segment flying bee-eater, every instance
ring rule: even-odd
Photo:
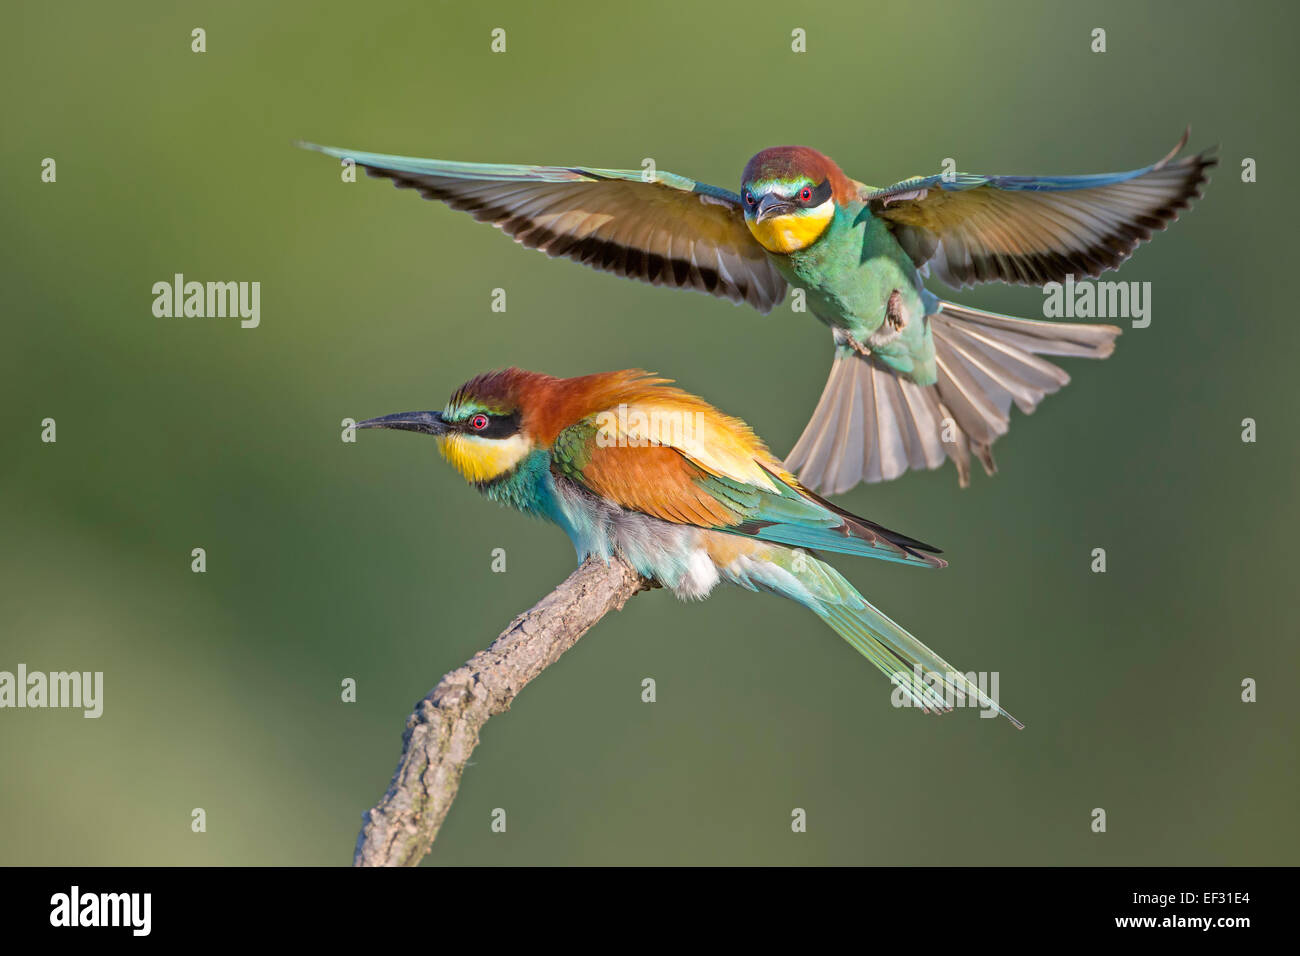
[[[954,288],[994,281],[1036,286],[1099,274],[1118,265],[1199,195],[1214,151],[1175,160],[1187,133],[1172,152],[1151,166],[1115,174],[1051,177],[943,173],[876,188],[849,178],[832,159],[809,147],[789,146],[764,149],[747,162],[737,193],[668,172],[450,162],[300,144],[346,161],[496,226],[525,246],[657,285],[701,290],[767,312],[783,300],[788,285],[805,291],[807,310],[831,328],[835,347],[832,369],[816,410],[785,463],[807,486],[829,494],[954,460],[961,485],[968,485],[971,453],[993,474],[992,444],[1008,430],[1011,404],[1027,413],[1069,381],[1068,373],[1040,356],[1108,357],[1119,328],[1018,319],[942,301],[922,283],[930,273]]]
[[[871,604],[816,552],[831,551],[932,568],[946,566],[935,548],[843,510],[803,487],[746,424],[662,379],[635,369],[565,379],[513,368],[482,374],[459,388],[441,411],[404,412],[363,421],[357,427],[399,429],[433,435],[442,454],[465,479],[491,499],[559,525],[569,536],[580,559],[622,557],[634,570],[686,599],[704,599],[720,581],[789,598],[810,609],[897,685],[905,702],[929,712],[943,712],[959,701],[1013,718],[965,676]]]

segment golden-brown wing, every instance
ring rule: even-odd
[[[1217,162],[1211,151],[1173,161],[1187,139],[1187,132],[1173,151],[1152,166],[1121,173],[1059,177],[987,176],[959,173],[910,179],[880,190],[864,187],[861,197],[877,216],[889,221],[897,238],[918,266],[927,264],[942,281],[957,289],[989,280],[1040,286],[1051,281],[1064,281],[1067,275],[1095,276],[1122,263],[1140,243],[1178,217],[1178,212],[1199,196],[1207,177],[1206,170]]]
[[[560,478],[573,481],[609,503],[676,524],[692,525],[795,547],[862,555],[903,563],[943,567],[933,547],[849,513],[805,489],[776,460],[744,423],[724,415],[703,401],[677,389],[653,387],[641,397],[592,416],[560,432],[551,448],[552,471]]]
[[[594,268],[658,285],[694,289],[747,304],[766,314],[784,298],[786,284],[746,226],[738,195],[670,173],[656,173],[647,182],[641,171],[447,162],[300,144],[365,168],[371,175],[389,178],[400,188],[410,188],[496,226],[527,247],[571,259]]]

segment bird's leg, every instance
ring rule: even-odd
[[[901,330],[906,322],[903,313],[902,297],[900,291],[896,289],[891,292],[886,304],[885,322],[892,330],[897,331]]]
[[[844,343],[865,357],[893,343],[900,335],[907,322],[901,292],[895,288],[890,294],[885,305],[885,314],[880,324],[868,337],[865,343],[859,342],[846,332]]]
[[[862,356],[866,357],[872,354],[871,348],[857,340],[851,333],[844,329],[840,328],[835,328],[833,333],[836,344],[846,346],[852,349]]]

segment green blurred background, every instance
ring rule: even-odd
[[[370,179],[343,185],[335,162],[290,147],[295,139],[449,159],[662,168],[734,188],[746,158],[768,144],[808,142],[872,184],[935,171],[951,155],[965,171],[1058,174],[1131,168],[1159,158],[1191,122],[1193,149],[1220,142],[1223,160],[1203,201],[1114,276],[1153,283],[1152,326],[1126,332],[1106,363],[1066,362],[1075,381],[996,445],[1001,474],[960,492],[952,467],[850,492],[842,504],[945,548],[953,566],[937,574],[848,559],[839,563],[864,592],[960,667],[1000,671],[1002,700],[1027,730],[961,712],[939,721],[890,707],[887,682],[809,614],[791,603],[727,588],[696,606],[653,592],[605,620],[488,727],[429,863],[1295,864],[1298,845],[1295,586],[1284,581],[1296,521],[1294,183],[1297,10],[1291,4],[1162,3],[1154,5],[754,3],[585,6],[424,3],[21,4],[3,13],[3,386],[0,494],[0,669],[104,670],[106,712],[0,711],[0,863],[348,864],[363,811],[385,791],[412,703],[572,570],[573,553],[562,533],[479,500],[417,437],[373,432],[342,444],[340,419],[437,406],[470,374],[512,363],[564,376],[636,365],[663,372],[751,424],[784,454],[819,397],[831,354],[824,328],[784,306],[766,318],[716,299],[633,284],[525,250],[465,216]],[[233,319],[155,319],[150,286],[179,272],[191,279],[261,281],[261,328],[243,331]],[[1038,290],[986,287],[958,299],[1031,318],[1042,310]],[[1242,678],[1259,680],[1259,703],[1240,702]],[[1089,572],[1092,548],[1107,549],[1109,573]],[[40,443],[42,418],[58,420],[58,444]],[[1244,156],[1258,160],[1259,183],[1239,181]],[[1092,28],[1107,29],[1108,53],[1089,52]],[[1108,833],[1090,832],[1092,808],[1107,809]],[[488,51],[492,28],[507,30],[507,53]],[[489,311],[494,287],[508,290],[508,313]],[[1245,416],[1258,419],[1258,443],[1239,440]],[[342,678],[358,680],[358,702],[340,702]],[[39,182],[45,156],[57,159],[57,184]],[[190,573],[190,549],[202,546],[209,571]],[[808,811],[808,833],[791,833],[792,808]],[[207,53],[190,52],[192,28],[207,29]],[[492,549],[507,549],[508,573],[491,573]],[[808,53],[789,51],[793,28],[807,30]],[[640,702],[642,678],[657,680],[657,703]],[[193,807],[207,810],[207,833],[190,832]],[[490,832],[495,807],[507,809],[507,833]]]

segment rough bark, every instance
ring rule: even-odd
[[[553,663],[608,612],[621,609],[629,598],[650,585],[618,558],[608,564],[589,558],[552,592],[513,621],[488,648],[444,676],[408,717],[400,762],[383,799],[365,815],[354,853],[354,866],[414,866],[428,853],[457,793],[463,770],[479,740],[480,732],[489,717],[506,711],[522,689]]]

